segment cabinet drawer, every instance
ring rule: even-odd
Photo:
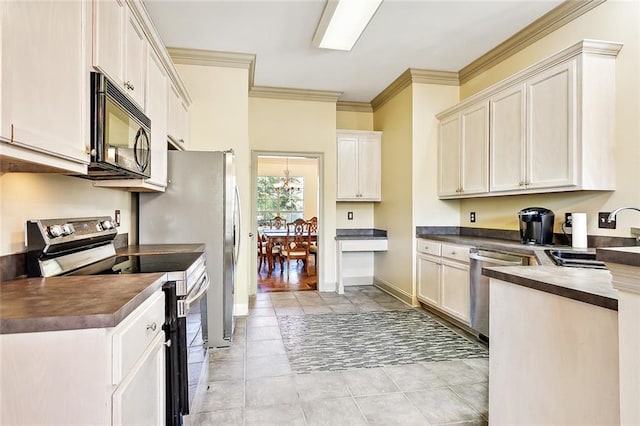
[[[150,297],[116,327],[113,333],[113,384],[118,384],[141,355],[147,347],[159,333],[164,333],[162,327],[164,323],[165,314],[164,293],[159,291]]]
[[[430,254],[436,256],[441,256],[441,248],[442,244],[437,242],[421,239],[417,239],[417,251],[421,253]]]
[[[458,260],[459,261],[469,263],[469,247],[449,245],[443,243],[442,248],[442,257]]]

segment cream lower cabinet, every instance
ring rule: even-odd
[[[381,132],[339,130],[337,134],[337,201],[381,201]]]
[[[447,244],[429,240],[419,239],[417,243],[417,276],[418,300],[442,312],[468,326],[470,319],[469,306],[470,300],[469,277],[469,247]]]
[[[150,297],[115,327],[11,334],[0,334],[0,369],[2,376],[0,383],[0,424],[130,424],[165,425],[165,339],[162,327],[164,320],[164,294],[159,291]]]
[[[32,171],[86,173],[89,160],[88,134],[89,114],[89,94],[88,69],[90,46],[90,37],[85,22],[90,19],[91,5],[85,1],[52,2],[10,1],[0,3],[0,73],[0,103],[0,155],[3,171]]]

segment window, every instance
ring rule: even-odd
[[[257,221],[259,227],[270,226],[270,220],[277,216],[283,217],[287,222],[291,222],[298,218],[303,218],[304,214],[304,177],[289,177],[286,179],[280,176],[258,176],[257,181]]]

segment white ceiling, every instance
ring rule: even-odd
[[[145,5],[166,46],[173,47],[256,54],[254,85],[259,86],[336,91],[343,93],[339,100],[369,102],[408,68],[448,71],[457,71],[560,4],[563,0],[466,0],[385,0],[351,52],[321,50],[313,47],[311,41],[325,4],[325,0],[224,0],[144,0]]]

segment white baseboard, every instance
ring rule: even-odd
[[[374,280],[373,285],[395,297],[401,301],[413,307],[412,301],[413,299],[412,295],[381,279],[374,277],[373,280]]]
[[[343,282],[345,286],[366,285],[373,285],[375,279],[371,276],[354,276],[352,277],[343,277]]]
[[[234,304],[234,316],[246,316],[250,313],[249,312],[248,304]]]

